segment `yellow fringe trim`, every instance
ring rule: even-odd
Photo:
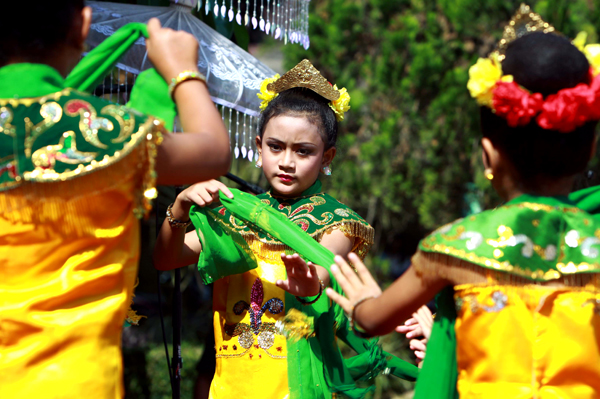
[[[91,196],[97,196],[116,190],[132,190],[134,197],[134,212],[137,217],[145,216],[151,208],[151,201],[155,196],[156,173],[154,169],[157,147],[162,140],[161,130],[163,126],[157,126],[156,132],[148,134],[145,140],[141,142],[127,155],[111,166],[97,170],[93,173],[65,181],[47,182],[43,183],[23,182],[20,186],[0,193],[0,216],[13,223],[34,224],[41,224],[59,221],[58,226],[63,234],[75,234],[79,236],[94,234],[97,226],[90,224],[86,215],[97,210],[98,203],[90,200]]]
[[[498,285],[521,286],[529,285],[580,288],[587,290],[600,290],[600,273],[584,273],[565,275],[551,281],[536,281],[505,271],[487,269],[483,267],[449,255],[437,253],[426,252],[419,250],[411,259],[412,265],[419,276],[424,279],[435,277],[444,279],[457,288],[462,285]]]
[[[374,242],[374,230],[371,226],[365,225],[357,221],[340,221],[332,224],[310,235],[314,239],[319,243],[325,234],[329,234],[334,230],[338,229],[344,233],[347,237],[356,239],[352,250],[360,257],[364,259]],[[246,232],[241,234],[253,253],[257,256],[265,260],[272,261],[281,261],[281,253],[291,254],[295,253],[294,249],[285,244],[278,241],[274,241],[264,242],[253,232],[248,233]]]

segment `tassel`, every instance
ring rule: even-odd
[[[236,21],[238,25],[242,25],[242,20],[241,11],[240,0],[237,0],[237,6]]]
[[[250,5],[249,0],[246,0],[246,8],[245,12],[244,25],[247,26],[248,26],[249,22],[249,11]]]
[[[271,25],[270,20],[270,0],[262,0],[267,2],[266,20],[265,29],[265,33],[268,35],[270,32]]]
[[[264,12],[264,0],[259,0],[261,1],[260,18],[259,25],[259,29],[262,31],[264,31],[265,27],[265,22],[263,18]]]

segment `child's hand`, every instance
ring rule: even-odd
[[[412,339],[409,344],[411,349],[414,353],[417,359],[418,359],[417,364],[420,369],[426,353],[427,340],[425,339],[420,340]]]
[[[195,37],[189,33],[161,27],[160,21],[156,18],[152,18],[147,25],[149,37],[145,40],[149,59],[164,79],[169,82],[180,73],[186,70],[198,71],[198,43]]]
[[[309,297],[318,295],[320,291],[320,283],[316,267],[312,262],[306,263],[298,254],[290,255],[281,254],[281,256],[286,268],[287,274],[287,280],[277,280],[276,285],[293,295],[303,297]]]
[[[397,333],[405,334],[407,338],[415,338],[423,336],[427,342],[430,337],[433,324],[433,316],[428,307],[425,304],[414,313],[412,318],[407,320],[403,325],[396,327]]]
[[[346,297],[339,294],[329,287],[327,290],[327,296],[341,306],[347,315],[351,315],[356,304],[362,301],[366,298],[378,297],[382,292],[380,288],[360,258],[355,253],[350,253],[348,258],[356,269],[356,273],[341,256],[336,256],[335,259],[336,264],[331,267],[331,271],[334,276],[346,295]]]
[[[210,180],[192,185],[180,193],[177,197],[172,209],[173,217],[179,220],[187,220],[190,208],[195,204],[202,207],[219,202],[219,191],[223,192],[228,198],[233,198],[233,195],[226,185],[216,180]]]

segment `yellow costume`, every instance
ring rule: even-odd
[[[61,87],[63,78],[47,65],[16,64],[0,68],[0,85],[6,89],[11,82],[28,81],[30,85],[0,100],[0,398],[121,398],[123,394],[122,380],[121,333],[136,277],[139,252],[139,223],[136,217],[144,214],[154,190],[154,159],[162,128],[156,120],[85,94]]]

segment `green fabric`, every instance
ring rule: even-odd
[[[127,107],[133,108],[140,112],[151,115],[158,118],[163,122],[164,128],[168,131],[173,131],[174,122],[177,112],[176,106],[169,93],[167,82],[163,79],[155,69],[151,68],[139,74],[132,89]]]
[[[348,321],[340,307],[336,305],[332,306],[325,294],[313,305],[304,306],[293,296],[286,293],[286,309],[295,308],[314,318],[315,338],[288,341],[288,382],[290,389],[290,398],[325,398],[333,392],[352,398],[362,398],[373,389],[372,378],[388,366],[393,374],[406,379],[415,380],[419,370],[414,366],[395,358],[380,349],[375,340],[360,339],[351,332]],[[323,266],[328,270],[334,259],[334,255],[313,238],[337,223],[368,225],[347,207],[325,194],[320,193],[320,182],[302,196],[294,200],[273,198],[269,194],[254,196],[233,190],[234,198],[230,199],[221,194],[221,199],[224,209],[213,210],[193,207],[190,214],[195,223],[202,213],[207,220],[212,219],[226,228],[228,235],[203,230],[199,235],[203,248],[237,245],[242,241],[245,234],[252,234],[271,244],[281,244],[316,264]],[[220,278],[244,269],[239,265],[245,263],[247,271],[257,266],[247,253],[247,248],[236,252],[237,256],[229,253],[217,259],[224,251],[212,251],[212,258],[204,257],[199,260],[199,266],[204,275],[218,271]],[[338,337],[357,352],[358,356],[347,360],[342,357],[337,342]],[[357,387],[357,380],[369,381],[368,387]],[[330,285],[338,292],[343,292],[333,278]],[[207,224],[195,225],[197,229],[207,228]],[[214,276],[204,276],[205,281],[214,280]],[[227,264],[233,261],[233,266]]]
[[[458,374],[456,351],[456,341],[455,330],[456,310],[454,304],[453,287],[445,287],[436,297],[437,310],[429,341],[427,345],[427,352],[417,381],[414,399],[458,399],[459,395],[456,386]]]
[[[115,32],[87,54],[76,66],[65,80],[66,87],[71,87],[86,92],[90,93],[99,85],[103,82],[105,77],[114,67],[120,59],[141,36],[148,37],[147,26],[142,23],[131,23],[122,27]]]
[[[502,271],[534,281],[546,281],[559,278],[564,275],[596,272],[600,271],[600,264],[593,254],[592,246],[600,242],[595,236],[595,232],[600,228],[600,223],[565,197],[539,197],[523,195],[494,210],[483,212],[442,227],[420,242],[420,251],[445,254],[458,258],[487,269]]]
[[[600,186],[594,186],[574,192],[569,195],[569,200],[575,204],[579,208],[589,213],[596,219],[600,219]]]
[[[482,234],[482,246],[487,245],[487,238],[498,241],[497,227],[502,225],[511,227],[515,236],[519,234],[530,238],[534,244],[542,246],[553,244],[558,248],[565,247],[563,264],[573,261],[578,262],[582,260],[582,246],[571,247],[563,244],[568,231],[577,231],[580,239],[590,238],[594,243],[593,234],[598,227],[597,213],[600,209],[600,187],[596,186],[573,193],[567,198],[536,197],[527,195],[520,196],[500,208],[469,217],[467,222],[462,220],[441,228],[425,239],[429,241],[426,245],[433,252],[446,253],[444,248],[452,248],[467,252],[466,245],[462,246],[456,241],[471,239],[473,235],[464,235],[468,232],[478,232]],[[425,359],[416,386],[415,399],[459,399],[456,385],[458,374],[455,330],[456,312],[452,287],[447,287],[436,296],[437,311]],[[520,265],[519,269],[505,272],[536,280],[531,272],[542,270],[542,274],[565,273],[565,269],[550,265],[535,252],[528,258],[523,258],[522,244],[515,247],[520,250],[508,252],[515,258],[500,257],[512,265]],[[469,254],[486,257],[490,254],[489,248],[479,251],[471,251],[457,257],[486,268],[491,268],[480,260],[469,259]],[[545,205],[538,210],[525,204],[538,204]],[[435,243],[440,243],[443,247],[434,248]],[[506,254],[504,246],[501,250]],[[425,250],[421,243],[420,249]],[[438,238],[432,240],[432,235]]]
[[[0,68],[0,99],[25,98],[39,97],[59,91],[66,87],[62,76],[53,67],[43,64],[19,63],[17,64],[10,64]]]

